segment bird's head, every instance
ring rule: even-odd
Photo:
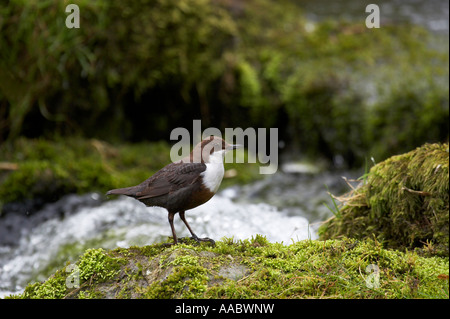
[[[210,136],[202,141],[196,145],[191,153],[189,158],[191,162],[201,162],[208,163],[212,161],[218,161],[222,162],[226,152],[241,147],[241,145],[235,144],[237,145],[230,144],[221,138],[214,136]]]

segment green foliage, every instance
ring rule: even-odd
[[[186,0],[182,1],[164,0],[124,2],[120,1],[79,1],[81,26],[78,30],[65,28],[65,3],[58,1],[30,1],[14,0],[7,7],[1,6],[1,30],[0,48],[9,48],[0,52],[0,88],[9,105],[8,124],[11,137],[17,137],[24,129],[25,117],[30,114],[42,116],[55,128],[64,133],[79,132],[89,135],[103,131],[118,133],[126,123],[121,120],[127,111],[121,104],[131,97],[137,102],[146,91],[172,87],[180,96],[187,97],[190,90],[209,83],[224,70],[221,58],[223,43],[230,41],[235,31],[235,27],[227,12],[203,0]],[[160,126],[159,118],[146,117],[147,127]],[[160,105],[147,105],[146,108],[157,109]]]
[[[10,202],[38,197],[50,201],[56,200],[61,195],[74,192],[86,192],[90,190],[99,190],[113,183],[107,169],[102,163],[100,154],[94,152],[94,147],[87,141],[83,143],[73,139],[67,143],[54,143],[42,140],[33,140],[17,139],[13,145],[4,144],[0,146],[1,152],[0,161],[6,161],[19,163],[19,168],[11,172],[1,172],[0,179],[0,198],[2,202]]]
[[[13,171],[2,171],[0,175],[0,201],[4,203],[15,201],[21,201],[25,199],[41,198],[47,201],[55,201],[63,195],[76,192],[81,193],[92,191],[103,191],[116,185],[116,179],[110,166],[104,153],[94,145],[103,145],[97,141],[85,141],[71,138],[57,143],[41,139],[37,140],[18,139],[12,144],[6,143],[0,146],[0,161],[4,161],[18,163],[18,169]]]
[[[171,0],[140,0],[131,2],[103,0],[77,1],[81,14],[80,29],[65,28],[65,2],[48,0],[36,1],[15,0],[0,9],[0,104],[0,141],[24,135],[33,137],[75,134],[107,140],[157,140],[167,137],[171,129],[179,126],[190,127],[192,118],[201,118],[205,127],[278,127],[283,135],[306,155],[332,157],[341,156],[349,166],[362,165],[364,156],[375,156],[377,161],[427,142],[444,141],[448,136],[448,50],[443,52],[426,44],[440,41],[418,26],[385,26],[376,30],[365,28],[363,23],[332,21],[313,23],[306,20],[298,6],[286,1],[251,0],[247,1]]]
[[[397,86],[393,85],[385,96],[374,107],[370,112],[371,113],[368,125],[371,129],[369,135],[370,140],[384,141],[383,142],[374,144],[370,150],[371,154],[376,154],[377,159],[383,159],[393,154],[405,152],[417,146],[417,141],[443,141],[448,138],[449,126],[449,93],[448,88],[434,79],[427,79],[423,79],[429,83],[425,86],[421,86],[416,82],[410,83],[406,81]]]
[[[344,236],[361,239],[375,237],[387,247],[400,249],[405,247],[409,249],[419,249],[423,254],[449,256],[449,159],[448,144],[426,144],[410,152],[390,158],[372,167],[367,176],[366,183],[339,198],[343,205],[339,208],[340,216],[336,216],[324,224],[319,230],[320,237],[324,239],[337,238]]]

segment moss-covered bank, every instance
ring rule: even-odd
[[[216,246],[182,244],[170,247],[155,245],[125,249],[121,248],[109,251],[101,249],[90,249],[73,265],[68,264],[44,282],[27,285],[23,294],[10,297],[17,298],[448,298],[449,259],[439,257],[422,257],[413,252],[401,252],[382,248],[381,244],[372,240],[359,241],[354,239],[319,241],[303,240],[287,246],[277,243],[270,243],[263,237],[258,235],[250,240],[236,241],[226,238],[216,243]]]
[[[322,226],[319,232],[322,239],[340,238],[342,236],[360,239],[376,237],[385,247],[402,249],[405,247],[409,249],[417,249],[424,254],[449,256],[449,144],[426,144],[406,154],[394,156],[372,167],[360,186],[343,196],[336,198],[343,203],[336,212],[335,216]]]
[[[109,189],[135,185],[141,182],[170,162],[170,145],[164,142],[123,143],[114,145],[97,139],[87,139],[71,137],[53,140],[20,138],[8,143],[1,143],[0,148],[0,213],[2,209],[2,204],[40,199],[45,202],[52,202],[69,193],[82,193],[97,191],[104,194]],[[234,174],[227,174],[223,182],[224,186],[236,183],[244,183],[259,177],[257,165],[248,163],[236,164],[226,164],[226,169],[233,170]]]
[[[300,1],[247,0],[243,1],[217,0],[78,0],[81,28],[73,29],[65,27],[67,1],[39,0],[11,0],[0,8],[0,143],[23,136],[51,138],[56,135],[67,137],[78,135],[110,141],[125,140],[130,141],[157,140],[167,138],[174,127],[191,127],[193,119],[201,118],[204,127],[216,127],[222,130],[228,127],[277,127],[287,146],[295,148],[314,159],[319,155],[331,159],[338,155],[350,166],[356,167],[362,164],[365,153],[376,154],[378,161],[393,154],[406,151],[427,141],[441,141],[449,136],[449,85],[448,43],[418,26],[397,24],[386,17],[382,27],[375,30],[365,27],[363,6],[353,22],[332,20],[317,22],[309,21]]]

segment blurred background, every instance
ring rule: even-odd
[[[106,201],[103,195],[108,189],[135,185],[169,162],[170,132],[178,126],[192,130],[192,119],[202,119],[202,128],[277,127],[279,131],[280,171],[271,176],[259,176],[257,164],[229,164],[220,194],[188,216],[196,233],[218,239],[222,236],[248,238],[260,232],[273,242],[316,238],[317,223],[333,215],[323,203],[331,205],[327,187],[336,195],[349,189],[339,176],[358,178],[373,164],[393,155],[409,151],[427,142],[447,142],[449,133],[449,5],[447,0],[379,0],[381,28],[366,29],[366,3],[358,0],[333,1],[317,0],[270,1],[266,0],[143,0],[127,1],[105,0],[64,1],[48,0],[1,0],[0,7],[0,296],[21,290],[29,281],[45,279],[54,269],[75,258],[87,248],[141,245],[166,240],[169,232],[165,211],[149,209],[125,198]],[[72,2],[80,8],[80,29],[67,29],[65,8]],[[188,234],[180,222],[176,227],[183,236]]]

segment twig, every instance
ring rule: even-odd
[[[16,163],[8,162],[0,162],[0,170],[17,170],[19,167],[20,166]]]
[[[422,196],[432,196],[432,194],[428,192],[422,191],[416,191],[408,188],[404,186],[403,185],[402,190],[405,190],[413,194],[419,195]]]

